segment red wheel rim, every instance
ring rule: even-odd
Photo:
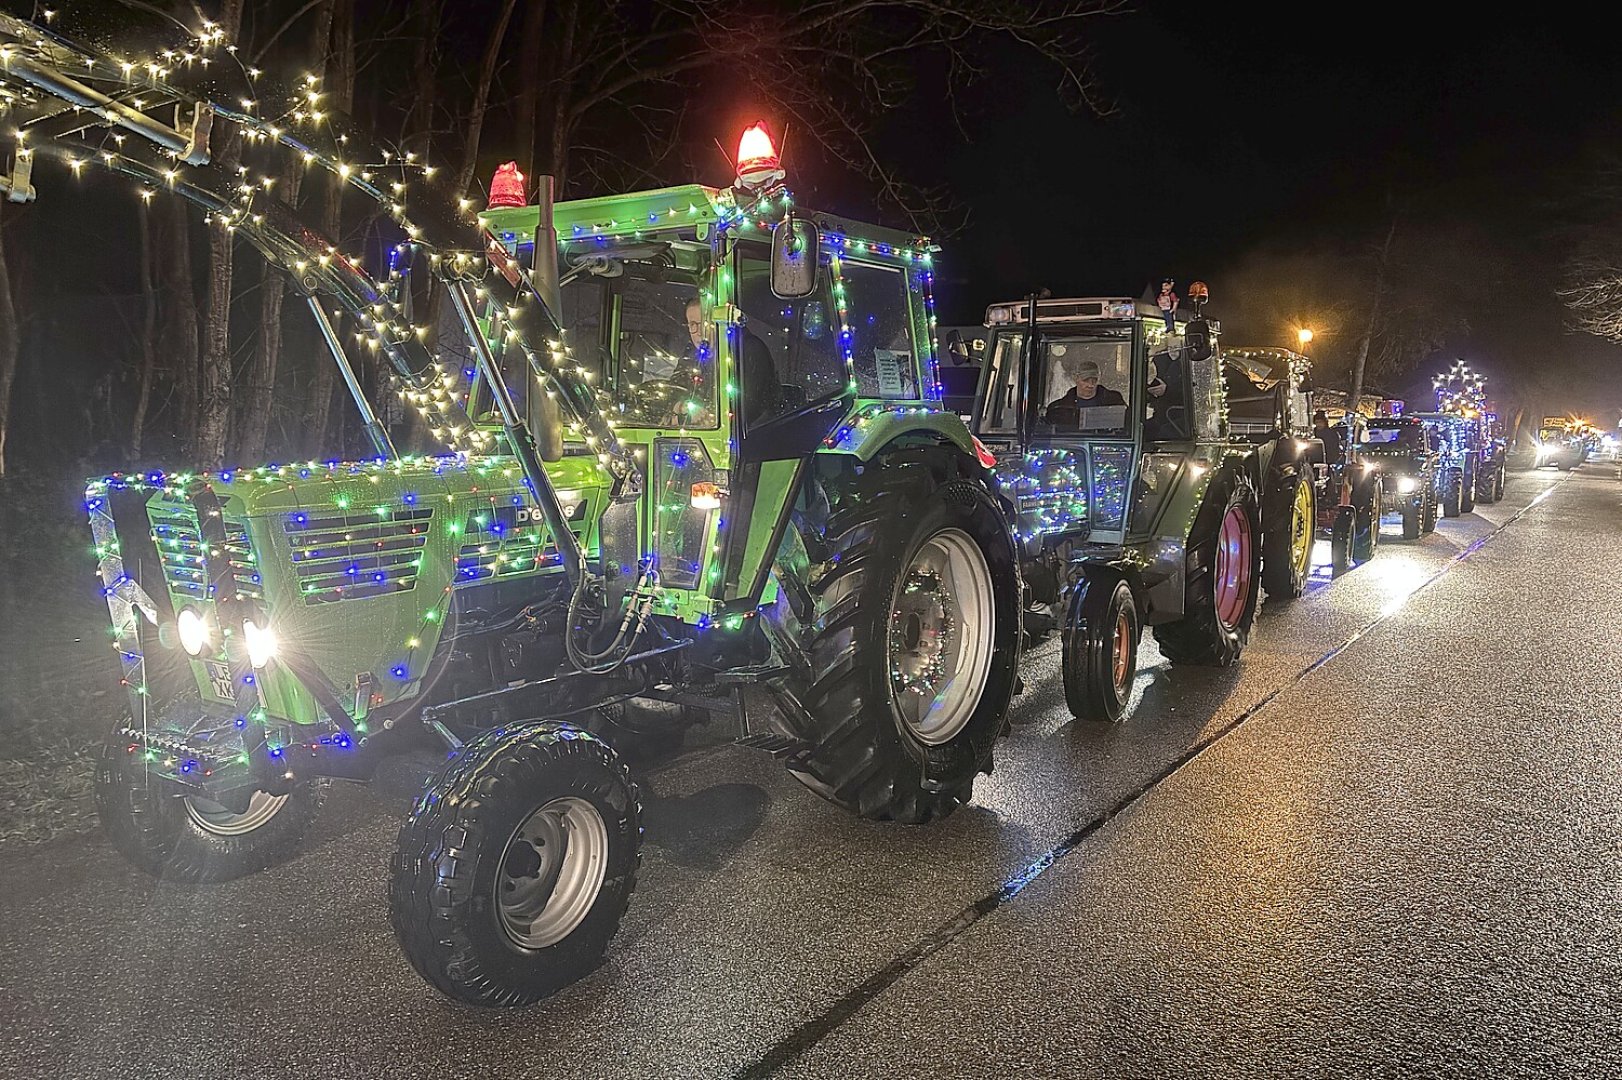
[[[1252,539],[1250,522],[1242,507],[1234,506],[1228,509],[1221,523],[1216,547],[1214,596],[1218,620],[1229,632],[1236,628],[1244,612],[1250,593]]]
[[[1113,632],[1112,649],[1112,682],[1118,696],[1124,696],[1128,681],[1128,675],[1133,659],[1131,622],[1124,610],[1118,612]]]

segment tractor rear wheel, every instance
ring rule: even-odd
[[[580,978],[598,965],[628,906],[640,860],[641,837],[639,792],[613,748],[592,734],[559,721],[539,721],[493,729],[466,744],[419,798],[401,828],[391,866],[389,897],[391,922],[408,961],[434,987],[453,999],[483,1007],[532,1004]]]
[[[1021,653],[1020,585],[1014,540],[1001,509],[982,482],[944,451],[899,452],[827,482],[827,519],[805,538],[810,567],[802,582],[780,566],[783,601],[770,613],[769,626],[791,673],[775,688],[805,750],[790,766],[795,776],[817,793],[863,817],[919,823],[946,815],[970,797],[975,776],[990,769],[993,744],[1004,729]]]
[[[1129,584],[1114,573],[1093,574],[1079,584],[1073,594],[1064,635],[1062,669],[1067,706],[1075,717],[1088,721],[1114,723],[1121,719],[1131,695],[1142,628]]]
[[[1303,596],[1309,579],[1316,524],[1315,491],[1309,475],[1297,474],[1280,479],[1271,494],[1263,515],[1266,531],[1263,536],[1262,586],[1270,600],[1285,601]]]
[[[1261,554],[1257,500],[1249,481],[1240,472],[1228,471],[1212,480],[1190,533],[1186,558],[1187,572],[1183,618],[1153,627],[1162,654],[1174,663],[1227,666],[1236,661],[1248,640],[1258,605]]]
[[[292,857],[298,850],[324,799],[324,781],[305,782],[282,794],[255,790],[242,807],[229,807],[195,795],[187,795],[149,773],[142,760],[143,751],[139,733],[122,726],[108,735],[95,776],[94,797],[98,817],[114,848],[137,867],[161,879],[195,884],[230,880],[268,868]]]
[[[1463,471],[1460,486],[1459,503],[1461,513],[1472,513],[1476,503],[1477,468],[1466,466]]]
[[[1380,522],[1383,512],[1383,489],[1378,480],[1371,478],[1367,485],[1362,503],[1357,507],[1352,549],[1353,560],[1360,563],[1371,559],[1377,550],[1379,542]]]

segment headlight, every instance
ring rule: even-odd
[[[1406,494],[1411,493],[1417,489],[1418,485],[1417,480],[1411,477],[1403,477],[1398,480],[1397,487],[1399,493]]]
[[[243,627],[244,638],[252,667],[260,670],[276,655],[277,641],[274,633],[269,627],[261,627],[251,620],[244,620]]]
[[[179,640],[185,651],[193,657],[199,656],[210,643],[210,636],[207,621],[197,609],[188,607],[181,610],[177,616],[176,627]]]

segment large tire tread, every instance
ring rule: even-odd
[[[598,965],[631,900],[641,859],[641,799],[627,767],[607,743],[585,732],[554,721],[490,730],[468,744],[416,803],[401,828],[390,867],[389,904],[391,922],[407,959],[425,980],[451,998],[479,1006],[508,1007],[530,1004],[583,977]],[[608,869],[596,904],[580,926],[557,944],[527,955],[499,939],[501,932],[484,887],[487,868],[523,815],[562,793],[576,795],[619,812],[618,822],[603,814],[610,838]]]
[[[786,699],[784,713],[798,720],[796,736],[811,748],[793,767],[796,775],[821,795],[866,818],[919,824],[947,815],[969,798],[976,774],[990,771],[992,742],[1002,733],[1018,667],[1020,586],[1014,548],[994,499],[971,464],[950,451],[920,448],[893,452],[828,483],[831,509],[820,532],[800,530],[812,570],[804,583],[805,608],[772,614],[774,643],[791,674],[774,689]],[[908,739],[891,713],[883,648],[890,589],[900,572],[899,549],[914,540],[914,521],[937,505],[965,498],[996,518],[1007,550],[985,552],[992,575],[997,631],[991,671],[981,700],[963,733],[943,746],[925,747]]]
[[[138,759],[137,733],[121,726],[105,739],[94,782],[93,795],[99,819],[113,847],[136,867],[162,880],[193,884],[217,883],[243,877],[285,862],[299,851],[324,799],[325,781],[305,781],[293,789],[279,810],[256,830],[238,835],[221,835],[200,827],[189,815],[183,795],[149,774]]]

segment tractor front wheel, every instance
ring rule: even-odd
[[[805,597],[800,609],[773,613],[776,641],[792,673],[776,688],[806,750],[791,767],[795,776],[820,795],[864,817],[918,823],[946,815],[970,797],[975,776],[989,771],[993,745],[1004,728],[1019,663],[1021,588],[1013,537],[999,506],[981,482],[954,472],[944,452],[897,453],[833,481],[828,521],[809,539],[817,554],[805,581],[790,580],[783,591]]]
[[[1442,501],[1442,515],[1449,518],[1460,516],[1463,484],[1463,473],[1461,469],[1454,468],[1449,470],[1445,483],[1446,485]]]
[[[1087,721],[1115,723],[1121,719],[1131,695],[1142,628],[1128,582],[1113,574],[1099,573],[1082,580],[1073,593],[1064,634],[1062,669],[1067,706],[1075,717]]]
[[[1402,509],[1402,524],[1404,540],[1414,540],[1421,537],[1423,525],[1425,496],[1409,496],[1404,501]]]
[[[323,781],[302,783],[284,794],[254,791],[243,806],[229,807],[199,796],[189,795],[149,773],[143,761],[145,752],[138,732],[121,727],[111,733],[104,744],[94,783],[94,800],[98,817],[114,848],[137,867],[162,879],[196,884],[230,880],[271,867],[295,855],[322,802],[325,790]]]
[[[628,906],[640,860],[641,834],[638,791],[612,747],[584,730],[556,721],[539,721],[490,730],[467,744],[418,800],[401,828],[391,867],[389,898],[391,921],[407,960],[431,984],[451,998],[474,1005],[517,1006],[532,1003],[576,981],[598,965]]]
[[[1255,619],[1260,581],[1259,515],[1256,498],[1249,481],[1237,472],[1227,472],[1212,481],[1189,535],[1183,618],[1156,626],[1154,632],[1161,651],[1172,663],[1227,666],[1236,661],[1246,644]]]
[[[1341,506],[1335,512],[1331,527],[1331,576],[1337,578],[1350,570],[1353,564],[1352,552],[1356,522],[1356,512],[1351,506]]]

